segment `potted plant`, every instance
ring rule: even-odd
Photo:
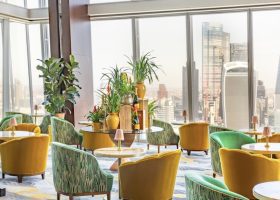
[[[51,114],[59,117],[64,118],[65,113],[66,111],[70,112],[70,109],[66,105],[66,101],[70,102],[74,104],[76,103],[75,98],[80,96],[78,91],[82,88],[78,84],[78,80],[75,74],[77,69],[79,68],[79,64],[75,60],[74,56],[70,55],[68,62],[61,58],[51,58],[44,60],[40,60],[42,63],[42,65],[38,65],[37,68],[42,74],[38,76],[44,78],[44,90],[45,100],[42,105],[45,105],[45,109]]]
[[[123,68],[118,68],[117,66],[113,68],[108,68],[106,73],[103,73],[101,79],[107,78],[106,79],[109,83],[111,87],[111,89],[118,92],[120,96],[122,105],[123,104],[131,104],[132,102],[132,96],[134,93],[134,88],[132,82],[131,84],[131,79],[128,79],[127,70],[129,69]]]
[[[152,57],[150,53],[151,52],[149,52],[144,55],[140,57],[140,59],[133,62],[132,59],[129,59],[128,63],[132,68],[132,74],[134,78],[135,86],[137,89],[137,94],[139,98],[143,99],[145,96],[146,91],[146,87],[144,83],[145,80],[148,80],[150,84],[153,82],[154,78],[157,80],[158,80],[158,76],[156,72],[156,71],[161,68],[156,64],[154,62],[155,57]]]
[[[93,109],[93,111],[89,111],[88,116],[87,114],[87,119],[92,122],[92,127],[93,127],[95,131],[97,131],[101,129],[101,122],[100,120],[104,118],[104,113],[103,113],[101,108],[100,107],[95,105]]]
[[[113,89],[111,89],[110,83],[108,83],[107,88],[107,95],[105,92],[101,91],[99,91],[99,92],[103,98],[104,103],[102,104],[106,105],[105,108],[105,112],[108,113],[106,120],[107,127],[109,130],[116,129],[118,128],[120,119],[119,118],[118,114],[120,109],[121,102],[121,98],[118,92]]]
[[[155,117],[155,114],[158,107],[157,102],[158,101],[154,100],[148,103],[148,127],[151,127],[152,125],[153,118]]]

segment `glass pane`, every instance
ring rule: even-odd
[[[139,19],[139,28],[140,48],[141,56],[150,51],[152,56],[156,57],[155,62],[159,64],[165,73],[158,71],[159,81],[155,80],[153,84],[145,83],[147,88],[146,97],[149,99],[157,99],[159,107],[157,115],[157,118],[169,122],[176,121],[182,121],[183,119],[182,115],[183,107],[187,109],[187,94],[186,55],[186,23],[185,16],[178,16],[174,17],[148,18],[143,19]],[[168,29],[166,26],[168,23]]]
[[[40,24],[32,24],[34,25],[29,25],[29,31],[30,47],[31,67],[32,76],[33,102],[34,105],[40,105],[44,101],[43,78],[39,78],[39,72],[36,68],[37,65],[42,63],[37,59],[42,59],[41,37],[40,33]]]
[[[24,0],[3,0],[3,2],[4,2],[18,6],[23,7],[24,7]]]
[[[234,129],[247,128],[249,124],[248,103],[248,75],[247,52],[247,19],[246,13],[229,13],[226,14],[196,15],[192,17],[193,21],[193,35],[194,57],[195,62],[193,68],[198,74],[198,78],[193,77],[193,85],[199,87],[193,87],[193,93],[198,93],[198,101],[193,101],[193,106],[194,116],[196,120],[203,120],[208,121],[212,124],[223,125]]]
[[[92,36],[93,64],[94,98],[95,105],[100,100],[96,91],[101,88],[105,86],[106,82],[100,82],[100,79],[105,68],[114,67],[118,64],[118,67],[122,67],[127,66],[127,59],[125,56],[132,57],[132,39],[131,20],[126,20],[99,21],[92,22]]]
[[[3,116],[3,49],[2,34],[2,24],[0,20],[0,118],[4,117]]]
[[[12,22],[10,24],[10,31],[11,53],[11,62],[12,66],[10,77],[10,95],[11,93],[10,100],[10,110],[22,112],[27,113],[31,113],[30,104],[30,96],[29,85],[28,70],[27,51],[26,30],[26,26],[23,24]]]
[[[272,126],[280,127],[280,39],[279,37],[280,33],[280,29],[276,19],[280,18],[280,10],[276,10],[274,11],[262,11],[253,13],[253,39],[254,65],[255,75],[257,80],[256,87],[256,93],[255,112],[259,117],[259,122],[261,126],[268,124]]]
[[[123,2],[124,1],[132,1],[130,0],[90,0],[90,4],[106,3]]]

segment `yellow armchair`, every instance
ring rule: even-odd
[[[109,147],[114,147],[115,145],[111,138],[109,134],[96,133],[92,133],[81,131],[81,132],[83,136],[83,140],[82,145],[85,150],[90,150],[93,152],[95,149]]]
[[[37,136],[41,134],[41,130],[40,127],[35,124],[29,123],[21,123],[23,124],[19,124],[15,126],[15,130],[18,131],[25,131],[34,132]],[[7,127],[9,128],[5,129],[7,131],[12,131],[12,127]]]
[[[209,129],[209,124],[205,122],[196,122],[192,123],[186,124],[179,127],[180,139],[180,145],[182,150],[187,150],[189,156],[191,153],[191,151],[203,151],[207,154],[208,154],[209,146],[209,134],[208,127]]]
[[[252,193],[253,187],[258,184],[263,182],[274,181],[280,181],[280,161],[276,159],[271,159],[264,156],[263,155],[251,154],[242,150],[221,148],[219,151],[221,160],[222,171],[224,178],[225,183],[228,187],[230,191],[237,193],[246,197],[250,199],[255,199]]]
[[[46,167],[47,161],[48,151],[49,135],[41,135],[39,136],[35,136],[18,139],[11,140],[7,142],[0,144],[0,148],[2,167],[2,178],[5,178],[5,174],[9,174],[18,177],[18,182],[21,183],[23,176],[30,176],[37,175],[41,174],[44,180],[44,175]]]
[[[135,162],[128,162],[124,163],[120,166],[119,171],[121,190],[121,195],[123,199],[143,200],[167,200],[172,199],[176,177],[179,162],[181,153],[180,150],[176,150],[162,153],[146,157]]]

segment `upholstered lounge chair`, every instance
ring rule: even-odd
[[[95,157],[91,154],[64,144],[56,142],[52,142],[52,161],[53,179],[55,188],[57,192],[57,199],[59,200],[61,194],[69,196],[69,200],[73,200],[73,196],[83,196],[88,195],[107,194],[107,200],[110,200],[110,193],[112,188],[113,180],[113,176],[107,172],[100,169],[99,165]]]
[[[234,149],[241,149],[242,145],[251,143],[255,143],[255,140],[249,136],[248,136],[241,132],[231,131],[220,131],[222,132],[217,132],[213,133],[210,135],[211,157],[211,162],[213,170],[213,177],[216,177],[216,174],[221,175],[222,175],[221,163],[220,162],[219,149],[225,147],[225,148]]]

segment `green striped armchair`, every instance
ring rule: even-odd
[[[6,117],[3,118],[0,122],[0,131],[4,131],[5,129],[9,127],[10,122],[12,118],[16,118],[17,123],[20,124],[22,123],[22,115],[20,114],[13,114],[15,115],[10,115]]]
[[[51,117],[52,135],[52,139],[54,142],[58,142],[69,145],[76,145],[81,148],[81,146],[83,138],[82,134],[81,134],[75,130],[74,125],[69,122],[63,119],[55,117]]]
[[[210,200],[208,199],[215,200],[248,200],[247,198],[243,196],[233,192],[229,191],[228,187],[221,181],[220,181],[209,176],[203,175],[193,172],[190,171],[185,175],[186,191],[187,200]]]
[[[225,148],[234,149],[241,149],[242,145],[251,143],[255,143],[255,140],[249,136],[244,134],[245,133],[234,131],[222,131],[220,132],[216,132],[211,134],[210,137],[211,160],[211,162],[213,170],[213,177],[217,176],[215,175],[217,174],[222,175],[221,162],[220,163],[219,149],[225,147]]]
[[[50,124],[51,126],[51,116],[49,115],[45,115],[47,116],[44,116],[40,125],[39,126],[41,130],[41,133],[48,134],[48,128]]]
[[[149,145],[154,145],[158,146],[158,153],[160,153],[160,146],[165,146],[165,147],[169,145],[176,145],[178,150],[179,137],[180,136],[176,135],[171,124],[163,121],[154,119],[153,122],[153,126],[161,127],[163,130],[164,131],[156,132],[147,132],[147,143],[148,141],[147,147],[149,150]]]
[[[17,114],[21,114],[22,116],[22,123],[33,123],[33,119],[31,115],[23,113],[17,112],[5,112],[5,116],[9,116]]]
[[[69,196],[69,199],[72,200],[74,196],[82,196],[91,195],[106,194],[108,200],[110,200],[110,195],[112,187],[113,181],[113,175],[100,169],[99,165],[95,157],[91,154],[83,151],[61,143],[53,142],[52,145],[52,160],[53,180],[54,184],[57,194],[57,199],[60,199],[60,194]]]
[[[233,131],[233,130],[222,126],[210,125],[209,126],[209,134],[213,133],[213,132],[228,131]]]

